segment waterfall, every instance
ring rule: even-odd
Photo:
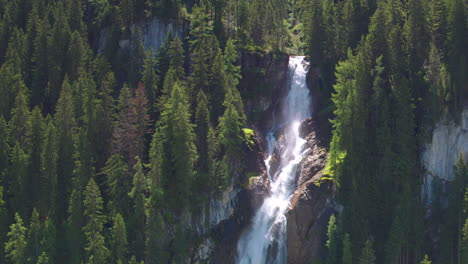
[[[265,200],[256,213],[249,228],[242,235],[238,243],[237,256],[236,262],[240,264],[287,263],[286,233],[286,218],[285,214],[288,207],[290,198],[296,189],[296,174],[303,155],[303,146],[306,141],[299,136],[299,127],[302,120],[310,116],[310,97],[306,82],[307,64],[302,56],[292,56],[289,60],[290,89],[279,114],[278,127],[273,126],[267,135],[268,157],[265,161],[268,175],[271,180],[271,194]],[[281,154],[281,162],[276,172],[270,171],[270,162],[276,141],[274,134],[277,129],[284,129],[283,135],[284,139],[284,148]]]

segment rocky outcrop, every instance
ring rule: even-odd
[[[468,109],[466,109],[462,112],[460,124],[456,124],[452,121],[442,120],[437,124],[432,133],[432,139],[425,147],[422,153],[422,163],[426,171],[422,188],[422,192],[427,201],[431,201],[432,185],[433,180],[437,177],[444,182],[453,180],[455,176],[454,167],[460,155],[468,158]]]
[[[157,17],[153,17],[152,19],[130,26],[130,34],[126,34],[127,38],[119,40],[119,47],[122,49],[130,49],[130,40],[136,33],[138,28],[140,28],[142,32],[143,42],[146,49],[152,48],[156,53],[163,44],[168,34],[170,33],[177,36],[182,39],[187,27],[186,23],[181,23],[175,20],[162,20]],[[97,52],[102,52],[104,48],[106,35],[110,32],[111,28],[106,28],[101,31],[99,35],[98,45]]]
[[[336,206],[334,202],[333,191],[331,182],[327,181],[320,181],[322,177],[322,172],[326,162],[327,152],[327,141],[323,131],[319,127],[317,122],[310,118],[301,123],[301,136],[305,136],[307,143],[305,147],[306,154],[302,166],[301,172],[298,179],[298,187],[290,202],[290,206],[287,213],[287,235],[288,263],[293,263],[297,264],[306,263],[314,263],[322,259],[324,255],[324,244],[326,240],[326,231],[330,215],[336,210]]]
[[[287,92],[288,70],[288,66],[289,56],[284,53],[271,53],[255,52],[244,50],[240,54],[239,63],[241,67],[242,78],[239,85],[239,89],[243,97],[244,101],[245,110],[249,118],[262,138],[264,138],[264,132],[268,129],[272,127],[273,118],[272,117],[277,105]]]
[[[184,226],[190,226],[190,228],[200,239],[193,248],[190,263],[234,263],[236,254],[237,244],[241,231],[252,214],[261,204],[263,198],[268,190],[265,174],[265,165],[263,159],[263,152],[259,137],[255,136],[253,140],[255,144],[246,148],[247,152],[246,163],[236,165],[244,169],[251,174],[260,175],[248,177],[242,174],[235,175],[232,179],[231,183],[226,189],[219,193],[213,195],[207,203],[197,212],[192,212],[186,215],[183,221]]]

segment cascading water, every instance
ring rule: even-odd
[[[284,103],[279,119],[280,127],[273,127],[267,135],[266,139],[268,143],[268,157],[265,161],[268,175],[271,180],[271,195],[265,199],[262,205],[256,213],[252,222],[252,226],[242,235],[238,243],[237,264],[260,264],[265,263],[278,264],[287,262],[286,233],[286,218],[285,214],[291,197],[295,190],[296,173],[303,156],[302,147],[306,141],[299,136],[299,127],[302,120],[310,116],[310,97],[306,82],[307,64],[302,56],[292,56],[289,60],[290,88],[288,95]],[[281,164],[275,173],[270,171],[270,162],[276,141],[274,135],[275,130],[284,127],[284,149],[281,154]]]

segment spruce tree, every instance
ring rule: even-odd
[[[374,264],[376,263],[376,259],[373,247],[373,243],[368,239],[365,243],[358,261],[359,264]]]
[[[45,134],[43,148],[41,155],[41,173],[39,195],[39,211],[42,216],[55,216],[57,193],[58,193],[57,184],[57,165],[58,161],[56,135],[57,134],[55,126],[53,120],[49,118]]]
[[[135,252],[136,259],[142,260],[144,256],[145,248],[145,222],[146,216],[145,211],[145,207],[147,188],[147,180],[145,175],[143,171],[143,166],[141,161],[138,157],[136,158],[137,162],[134,166],[135,173],[133,177],[133,185],[132,189],[129,194],[133,201],[133,210],[131,216],[131,228],[133,232],[131,237],[132,247],[132,252]]]
[[[350,236],[347,232],[344,236],[343,241],[343,248],[342,263],[345,264],[352,264],[352,248]]]
[[[20,146],[20,145],[17,141],[11,151],[10,158],[10,165],[6,174],[5,177],[9,207],[11,211],[16,210],[18,214],[26,216],[27,212],[25,204],[26,190],[24,183],[27,177],[30,158],[29,157]]]
[[[13,264],[26,264],[28,255],[26,249],[27,251],[27,228],[23,226],[23,221],[17,212],[14,219],[15,222],[10,226],[10,230],[7,235],[9,241],[5,245],[5,255],[8,260]]]
[[[82,228],[86,238],[86,244],[85,249],[86,260],[95,264],[106,264],[109,257],[109,251],[106,246],[103,231],[105,221],[105,217],[103,214],[103,202],[99,188],[92,177],[84,191],[83,209],[86,225]]]
[[[38,206],[41,184],[41,156],[43,149],[44,138],[45,122],[39,107],[35,107],[32,112],[30,118],[28,132],[28,147],[30,155],[30,165],[29,169],[28,176],[24,183],[28,195],[27,202],[29,206],[38,208]]]
[[[67,256],[67,262],[73,264],[77,264],[81,263],[82,249],[84,245],[84,240],[83,235],[81,231],[83,227],[84,223],[83,210],[82,198],[82,194],[80,190],[73,189],[70,196],[68,211],[68,216],[66,226]]]
[[[208,134],[210,127],[210,114],[208,108],[208,101],[206,95],[201,89],[197,97],[197,105],[195,113],[195,120],[196,130],[195,128],[196,136],[196,141],[197,149],[199,154],[198,167],[199,170],[204,173],[208,172],[209,164],[208,147]]]
[[[9,216],[6,202],[4,200],[4,190],[3,186],[0,186],[0,256],[5,256],[4,253],[4,246],[6,242],[6,237],[8,230]],[[2,262],[0,261],[0,263],[4,263]]]
[[[57,133],[56,137],[57,155],[61,160],[57,164],[57,188],[56,201],[55,203],[56,207],[55,211],[57,216],[56,220],[65,218],[67,203],[69,194],[71,191],[71,184],[70,180],[72,177],[72,173],[74,166],[74,160],[73,156],[74,148],[74,143],[73,139],[76,132],[76,125],[75,109],[70,85],[66,79],[63,84],[59,100],[57,104],[55,118],[56,129]],[[55,222],[60,225],[62,220],[61,220]]]
[[[336,219],[335,215],[331,215],[328,225],[328,229],[327,234],[328,239],[326,245],[328,249],[328,253],[327,262],[329,264],[333,264],[337,263],[338,259],[338,248],[337,241],[338,237],[337,232]]]
[[[25,89],[20,89],[16,97],[14,106],[11,112],[11,118],[8,125],[9,125],[10,138],[15,140],[19,143],[21,148],[25,150],[28,149],[28,133],[30,118],[30,113],[28,105],[28,100]]]
[[[111,238],[110,245],[111,243],[111,254],[113,263],[122,263],[122,264],[126,262],[127,254],[127,235],[126,226],[123,218],[118,212],[114,218],[114,224],[112,229]]]
[[[146,91],[146,96],[148,99],[151,112],[153,112],[153,107],[156,101],[157,96],[159,92],[158,89],[159,78],[156,72],[156,68],[157,62],[153,49],[152,48],[145,52],[144,66],[143,66],[142,81]]]
[[[36,263],[37,264],[51,264],[51,262],[50,262],[46,252],[42,252],[42,253],[39,257]]]
[[[114,154],[107,160],[105,166],[100,173],[106,177],[107,193],[109,194],[109,198],[108,207],[110,215],[113,216],[117,214],[117,212],[121,212],[124,217],[130,216],[130,201],[127,194],[130,192],[131,188],[131,179],[130,181],[128,166],[123,157],[119,154]]]
[[[28,235],[27,256],[33,260],[34,261],[38,258],[41,253],[40,249],[41,235],[41,224],[38,211],[34,208],[32,214],[30,221],[30,225],[28,231]]]

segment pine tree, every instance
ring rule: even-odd
[[[208,110],[208,101],[206,96],[202,89],[198,94],[197,101],[197,105],[195,113],[195,120],[196,130],[195,128],[196,136],[196,141],[197,149],[199,154],[198,167],[199,170],[204,173],[208,172],[209,165],[208,146],[208,134],[210,127],[210,114]]]
[[[12,65],[9,63],[4,63],[0,68],[0,94],[1,98],[0,109],[0,113],[4,118],[8,119],[12,116],[10,114],[13,107],[14,109],[15,99],[20,91],[25,91],[26,87],[23,81],[21,74],[15,72]]]
[[[42,114],[39,108],[35,107],[32,112],[30,116],[29,126],[28,131],[28,147],[30,155],[30,164],[28,176],[25,180],[24,184],[28,195],[26,202],[28,203],[28,206],[35,207],[37,208],[39,206],[38,202],[40,193],[39,191],[41,187],[41,156],[43,149],[44,138],[45,122],[43,118]],[[29,208],[28,212],[29,211],[33,208]]]
[[[53,51],[47,53],[48,61],[48,67],[47,71],[48,75],[48,82],[49,86],[47,91],[47,101],[50,106],[54,106],[58,99],[61,85],[62,85],[65,71],[65,61],[70,39],[71,32],[66,17],[65,7],[63,2],[59,2],[54,9],[54,22],[47,40],[48,51]]]
[[[243,113],[238,113],[238,106],[236,103],[236,98],[234,95],[233,88],[226,93],[226,98],[224,102],[225,110],[224,114],[220,117],[218,127],[219,134],[218,138],[220,143],[223,148],[225,153],[223,162],[225,167],[223,185],[228,184],[230,179],[226,178],[230,175],[232,175],[234,169],[240,170],[239,162],[243,157],[243,152],[242,148],[243,142],[243,125],[244,119]]]
[[[423,260],[422,260],[420,264],[430,264],[433,262],[429,260],[428,255],[425,255]]]
[[[83,69],[82,68],[84,65],[86,57],[86,52],[83,41],[81,35],[78,31],[74,31],[71,35],[70,39],[70,43],[67,51],[65,63],[65,68],[67,76],[69,77],[72,82],[78,80],[80,73]]]
[[[117,212],[121,212],[124,217],[128,217],[130,214],[130,202],[127,195],[131,189],[131,183],[129,175],[128,165],[120,154],[113,154],[107,161],[104,167],[101,172],[106,178],[107,188],[108,188],[109,200],[108,204],[110,215],[112,216],[117,214]]]
[[[224,109],[222,103],[224,99],[226,90],[226,77],[225,70],[224,57],[220,48],[219,47],[216,51],[214,59],[212,64],[209,89],[207,93],[209,97],[208,100],[209,104],[211,107],[210,114],[211,112],[211,121],[217,122],[220,115],[222,115]]]
[[[41,231],[41,224],[38,211],[34,208],[32,214],[30,222],[28,237],[27,254],[28,257],[33,259],[34,261],[38,258],[41,253],[40,249]]]
[[[122,264],[126,262],[127,252],[127,235],[126,226],[123,218],[118,212],[114,218],[114,224],[112,229],[111,240],[110,242],[111,246],[111,255],[114,263],[122,263]]]
[[[137,27],[135,33],[131,35],[130,44],[130,63],[128,71],[128,76],[129,84],[134,88],[142,78],[143,67],[143,63],[145,56],[145,48],[144,48],[142,32],[141,28]]]
[[[47,128],[45,130],[45,134],[43,146],[44,146],[41,155],[41,172],[39,196],[39,211],[42,216],[55,216],[56,202],[58,190],[57,187],[57,163],[58,159],[57,150],[58,147],[56,143],[57,138],[56,137],[57,132],[54,123],[51,118],[48,122]]]
[[[143,166],[141,160],[137,157],[136,159],[137,161],[134,167],[135,173],[133,177],[133,186],[131,191],[129,194],[133,201],[133,211],[131,215],[132,237],[132,252],[135,252],[136,259],[142,260],[144,256],[145,240],[145,218],[146,220],[145,207],[146,197],[145,195],[147,191],[147,180],[145,175],[143,171]]]
[[[192,38],[190,42],[193,64],[193,71],[190,77],[190,82],[191,86],[190,88],[189,97],[194,99],[200,90],[207,91],[208,83],[208,76],[210,57],[210,36],[212,29],[209,23],[206,8],[203,4],[194,6],[191,22],[191,29],[190,34]]]
[[[27,264],[27,255],[26,251],[27,245],[27,241],[26,237],[27,233],[27,228],[23,226],[23,221],[17,212],[15,215],[15,221],[10,227],[10,232],[8,232],[7,236],[9,239],[5,246],[5,256],[9,259],[12,264]]]
[[[79,264],[81,261],[81,254],[84,243],[83,242],[83,235],[81,231],[84,224],[83,213],[82,195],[80,190],[73,189],[70,196],[68,211],[67,226],[66,232],[67,240],[67,257],[68,263],[75,264]]]
[[[6,182],[7,192],[9,207],[16,211],[21,215],[26,216],[26,208],[24,203],[26,195],[25,185],[23,184],[26,178],[27,178],[29,162],[29,157],[20,146],[20,145],[17,141],[11,151],[10,158],[10,165],[6,174],[5,180]]]
[[[352,264],[352,248],[350,236],[348,233],[346,233],[343,239],[343,248],[342,263],[345,264]]]
[[[46,97],[46,92],[48,88],[49,65],[48,58],[49,57],[48,53],[54,49],[48,49],[48,45],[47,36],[49,30],[49,26],[46,20],[40,20],[37,26],[37,32],[36,36],[34,40],[34,50],[31,61],[32,67],[32,74],[31,80],[32,96],[31,100],[33,105],[37,105],[43,103]]]
[[[149,127],[151,126],[151,122],[149,114],[149,103],[145,92],[145,88],[142,83],[139,83],[137,89],[136,89],[134,98],[132,100],[133,107],[135,110],[135,140],[136,154],[144,160],[146,156],[145,149],[146,136],[149,131]]]
[[[11,118],[9,124],[10,138],[15,139],[20,145],[21,149],[28,149],[28,132],[29,126],[30,112],[28,106],[28,101],[25,89],[20,89],[16,97],[14,106],[11,112]]]
[[[8,230],[9,216],[6,202],[4,200],[4,190],[3,186],[0,186],[0,246],[0,255],[4,257],[4,246],[6,241],[6,237]]]
[[[156,208],[154,199],[151,196],[151,209],[149,213],[147,224],[148,228],[146,244],[146,254],[145,263],[149,264],[166,263],[168,260],[168,255],[164,247],[165,231],[164,233],[165,228],[164,224],[163,219],[158,209]]]
[[[376,258],[374,252],[373,245],[372,241],[368,239],[365,243],[358,261],[359,264],[375,264],[376,262]]]
[[[153,49],[151,49],[145,52],[145,57],[144,61],[142,77],[142,81],[146,91],[146,96],[148,99],[151,112],[153,112],[153,107],[156,102],[156,100],[158,93],[158,88],[159,78],[156,72],[157,61],[155,57]]]
[[[75,111],[72,92],[71,91],[71,87],[66,79],[63,84],[61,94],[57,104],[55,118],[56,129],[57,133],[56,137],[57,155],[61,160],[57,164],[57,188],[56,201],[55,203],[56,207],[55,211],[58,219],[65,219],[65,215],[67,206],[67,198],[71,190],[70,180],[72,177],[72,173],[74,166],[74,157],[73,159],[74,144],[73,139],[76,132],[76,126]],[[60,225],[62,220],[61,220],[55,222]]]
[[[82,228],[86,238],[86,245],[85,249],[87,261],[96,264],[106,264],[109,256],[109,251],[106,246],[103,231],[105,220],[102,210],[103,210],[103,202],[99,188],[92,177],[84,191],[84,195],[83,206],[86,225]]]
[[[338,240],[337,233],[336,219],[335,215],[331,215],[328,225],[328,229],[327,234],[328,239],[326,245],[328,249],[328,253],[327,262],[328,264],[332,264],[337,263],[338,259],[338,252],[337,238]]]
[[[57,235],[58,233],[54,223],[51,218],[48,217],[42,225],[41,228],[40,252],[45,252],[49,258],[49,262],[53,263],[55,258],[57,255],[57,251],[61,249],[63,247],[60,247],[57,243]],[[58,238],[61,239],[61,237]]]
[[[46,252],[42,252],[42,254],[40,255],[36,264],[51,264],[51,262],[50,262]]]
[[[169,63],[170,67],[174,69],[175,73],[175,75],[179,80],[184,78],[185,74],[184,65],[185,60],[184,51],[181,40],[180,40],[178,36],[177,36],[171,41],[170,46],[168,52],[170,62]]]

